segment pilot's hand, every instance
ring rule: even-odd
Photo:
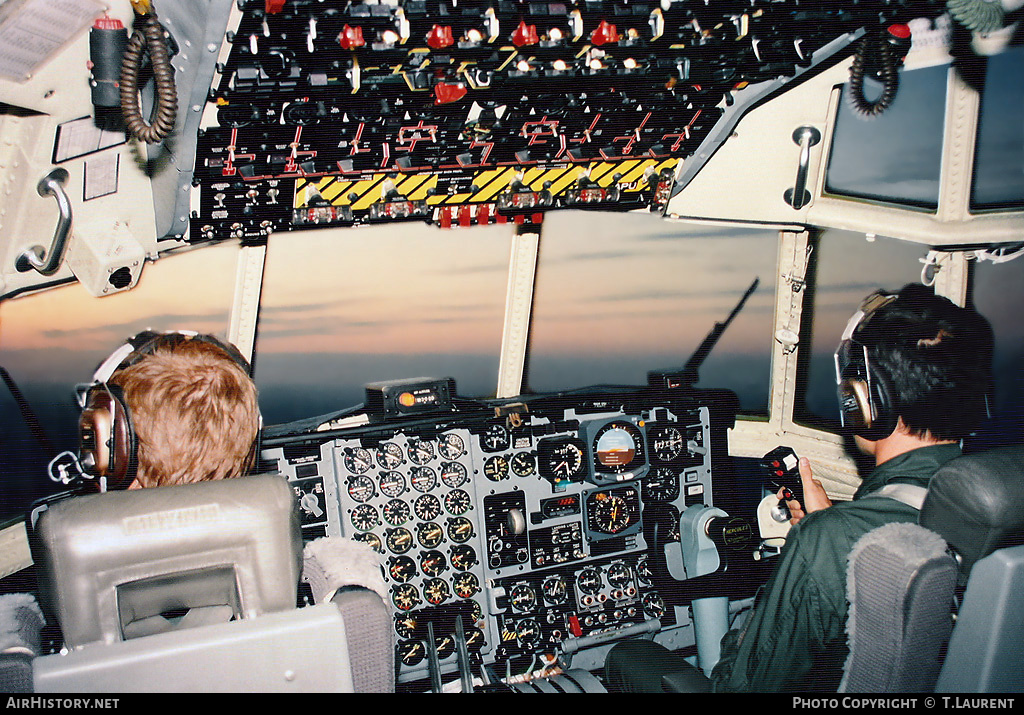
[[[809,460],[803,457],[799,459],[798,467],[801,479],[804,501],[803,505],[796,499],[787,500],[786,504],[790,511],[790,523],[795,525],[807,514],[830,507],[832,503],[819,480],[815,479],[811,471]],[[782,499],[784,490],[780,490],[778,497]]]

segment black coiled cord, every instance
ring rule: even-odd
[[[890,106],[897,92],[899,79],[895,60],[889,43],[883,38],[876,38],[877,51],[880,68],[880,78],[883,84],[881,95],[873,102],[868,101],[863,94],[864,67],[867,55],[871,48],[871,40],[866,36],[861,41],[850,69],[849,91],[848,96],[852,109],[864,118],[869,119],[879,116]]]
[[[147,143],[157,143],[164,139],[174,127],[177,113],[177,96],[174,81],[174,70],[170,63],[169,53],[164,38],[164,31],[153,11],[145,16],[141,31],[137,29],[129,40],[123,58],[120,80],[120,94],[122,113],[128,129],[132,136]],[[144,54],[148,52],[156,87],[156,100],[151,117],[151,125],[143,118],[138,88],[138,77]]]

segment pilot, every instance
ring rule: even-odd
[[[918,509],[894,498],[867,498],[887,484],[908,484],[926,487],[932,475],[945,463],[961,454],[961,440],[970,434],[986,415],[991,382],[992,331],[987,321],[972,309],[962,308],[919,284],[908,285],[895,294],[874,293],[851,319],[835,357],[844,424],[854,430],[857,447],[874,460],[875,466],[849,502],[832,503],[804,457],[798,462],[805,501],[789,501],[793,525],[774,572],[745,623],[722,638],[720,662],[712,670],[710,688],[716,691],[836,691],[847,654],[845,630],[848,606],[846,592],[847,557],[856,541],[873,528],[892,522],[917,522]],[[627,663],[641,658],[657,670],[672,670],[668,652],[657,652],[656,644],[632,642],[610,656],[608,674],[614,686]],[[690,672],[690,682],[701,684]]]

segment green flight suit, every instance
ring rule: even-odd
[[[917,522],[918,510],[894,499],[882,497],[863,498],[890,482],[926,486],[940,466],[961,454],[958,444],[929,446],[904,453],[876,467],[860,486],[852,501],[837,503],[830,508],[809,514],[791,529],[772,577],[758,597],[755,607],[742,629],[730,631],[722,640],[721,657],[711,676],[715,691],[780,691],[837,690],[847,652],[845,627],[848,607],[846,596],[847,557],[858,538],[874,528],[892,522]]]

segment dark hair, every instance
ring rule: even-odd
[[[913,435],[944,440],[962,439],[971,433],[987,415],[987,398],[992,392],[992,370],[993,334],[989,322],[972,308],[959,307],[944,297],[935,295],[931,289],[916,283],[902,287],[896,300],[880,308],[856,334],[857,340],[868,346],[872,362],[885,373],[891,384],[896,412]]]

